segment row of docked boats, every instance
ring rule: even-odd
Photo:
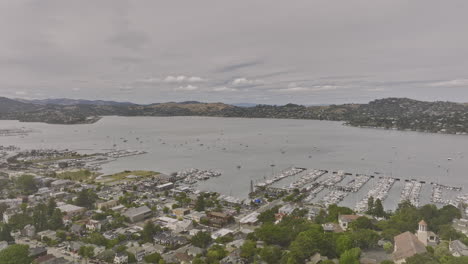
[[[274,176],[274,177],[263,182],[257,183],[256,183],[255,187],[261,187],[263,188],[268,186],[285,178],[297,175],[297,174],[301,173],[307,169],[305,168],[292,167],[290,168],[285,170],[278,175]]]
[[[288,186],[285,188],[290,190],[295,189],[301,188],[311,183],[316,181],[318,178],[327,173],[327,171],[325,170],[321,170],[315,169],[311,171],[310,171],[296,181],[292,183]]]
[[[222,175],[222,173],[218,171],[210,169],[211,170],[204,170],[193,168],[191,168],[186,170],[180,171],[176,173],[176,178],[184,183],[189,184],[193,184],[199,181],[206,180],[207,180],[214,177],[218,177]]]
[[[132,156],[145,154],[148,153],[144,151],[132,150],[114,150],[106,153],[104,154],[108,157],[113,158],[119,158]]]
[[[340,203],[349,193],[349,192],[341,190],[334,190],[330,192],[318,202],[326,207],[330,206],[328,205],[336,204]]]
[[[382,202],[387,197],[388,193],[394,184],[395,183],[395,179],[390,177],[381,177],[377,183],[376,183],[375,187],[368,191],[368,192],[364,198],[356,204],[355,209],[356,212],[364,212],[368,210],[368,201],[371,196],[375,200],[380,199]]]
[[[415,206],[419,206],[420,202],[419,198],[423,184],[421,182],[414,180],[410,180],[412,181],[406,182],[401,193],[400,198],[400,202],[404,201],[408,201]]]

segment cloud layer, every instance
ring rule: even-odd
[[[448,3],[437,0],[391,1],[353,0],[339,2],[315,0],[281,1],[260,0],[249,3],[248,9],[241,1],[202,0],[185,2],[175,1],[84,0],[75,2],[51,0],[32,1],[26,0],[0,1],[0,31],[3,37],[0,46],[0,96],[31,98],[48,98],[61,97],[131,101],[142,103],[187,100],[284,104],[289,102],[306,104],[359,102],[390,96],[407,97],[425,100],[439,100],[468,101],[468,37],[466,33],[468,1],[455,0]]]

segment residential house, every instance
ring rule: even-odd
[[[393,261],[397,264],[405,263],[406,259],[417,254],[421,254],[427,252],[426,247],[418,238],[417,236],[410,232],[406,232],[401,234],[394,237],[394,244]]]
[[[360,217],[359,215],[339,215],[338,220],[338,222],[342,230],[343,229],[345,231],[349,228],[349,224],[354,221]]]
[[[21,231],[21,235],[24,236],[31,238],[35,236],[36,234],[36,229],[34,225],[29,224],[25,226]]]
[[[7,224],[8,224],[11,217],[21,212],[21,209],[19,208],[7,208],[3,214],[3,222]]]
[[[186,216],[186,218],[187,218],[194,221],[199,222],[200,222],[200,220],[204,217],[206,217],[206,214],[203,212],[192,211],[189,215]]]
[[[104,210],[109,209],[118,205],[119,204],[118,200],[112,200],[108,201],[99,201],[95,203],[97,209],[102,210]]]
[[[114,264],[124,264],[128,263],[128,255],[125,253],[117,253],[114,258]]]
[[[322,226],[325,232],[332,232],[336,233],[343,232],[345,231],[341,228],[340,224],[335,223],[331,222],[329,223],[322,224]]]
[[[188,220],[181,220],[183,221],[178,221],[167,224],[166,227],[173,231],[173,232],[178,233],[188,232],[189,230],[193,228],[193,224],[192,221]]]
[[[321,256],[321,254],[319,253],[315,253],[314,255],[310,257],[308,261],[306,261],[306,264],[317,264],[323,261],[327,260],[329,259],[325,256]]]
[[[189,255],[186,253],[180,252],[176,252],[174,255],[174,256],[177,261],[177,263],[184,264],[190,264],[193,258],[193,257]]]
[[[56,189],[58,189],[66,187],[74,184],[74,182],[70,180],[60,179],[55,181],[54,180],[51,184],[51,188],[52,187]]]
[[[80,235],[84,232],[85,228],[84,229],[84,225],[77,223],[76,223],[71,226],[70,230],[73,234]]]
[[[225,236],[229,234],[232,234],[233,232],[234,231],[229,229],[223,228],[220,229],[215,232],[211,234],[211,236],[213,239],[217,239],[217,238]]]
[[[47,255],[47,249],[44,247],[36,247],[34,248],[29,248],[28,251],[28,256],[32,258],[36,258]]]
[[[186,252],[189,256],[196,257],[196,256],[205,254],[206,250],[205,249],[193,246],[189,246],[186,251]]]
[[[212,211],[213,212],[207,212],[207,217],[211,225],[218,227],[222,227],[228,224],[232,219],[233,218],[225,213]]]
[[[158,185],[155,187],[156,191],[163,191],[172,189],[174,187],[174,183],[170,182],[164,184]]]
[[[129,220],[133,223],[137,222],[142,221],[152,216],[152,210],[146,206],[140,206],[142,207],[135,208],[131,208],[126,211],[123,215],[129,218]]]
[[[453,225],[452,225],[457,231],[461,232],[466,235],[468,235],[468,219],[464,218],[460,218],[462,219],[454,219],[453,221]]]
[[[147,254],[146,250],[142,247],[136,246],[132,247],[128,247],[127,251],[133,254],[137,260],[139,262],[143,261],[143,259],[146,255]]]
[[[261,214],[257,212],[253,212],[240,219],[240,224],[243,225],[249,226],[257,224],[259,222],[258,217]]]
[[[113,211],[121,213],[122,212],[127,208],[123,205],[118,205],[116,206],[111,208],[112,212]]]
[[[48,238],[50,240],[56,240],[57,238],[56,231],[48,230],[43,230],[45,231],[38,232],[37,235],[42,241],[44,238]]]
[[[86,222],[86,229],[94,232],[95,231],[100,231],[101,229],[101,222],[97,220],[96,220],[91,219]]]
[[[176,235],[168,231],[164,231],[157,234],[153,237],[154,241],[154,243],[162,245],[173,248],[173,247],[177,247],[188,243],[187,239],[184,237]]]
[[[165,251],[166,250],[164,246],[156,244],[157,245],[153,245],[153,243],[146,243],[142,245],[142,248],[145,250],[146,254],[146,255],[150,255],[154,253],[163,254]]]
[[[173,215],[174,215],[178,218],[182,218],[187,215],[190,214],[190,209],[184,208],[177,208],[172,210]]]
[[[86,211],[86,208],[70,204],[66,204],[56,207],[63,213],[70,217],[73,217],[82,214]]]
[[[449,249],[453,256],[458,257],[464,256],[468,256],[468,248],[464,243],[459,240],[453,240],[455,241],[451,241],[449,245]]]

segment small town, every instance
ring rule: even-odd
[[[434,204],[420,205],[418,199],[422,183],[415,180],[405,182],[398,207],[395,211],[385,210],[382,203],[396,179],[389,177],[380,177],[378,183],[354,209],[336,205],[348,194],[357,191],[375,175],[354,175],[341,171],[314,170],[292,167],[263,182],[252,183],[249,198],[243,200],[223,194],[198,190],[193,183],[221,176],[221,172],[212,170],[188,169],[167,175],[163,173],[148,171],[126,171],[110,175],[98,174],[98,164],[130,155],[139,155],[139,152],[123,151],[84,155],[68,150],[35,150],[23,151],[13,146],[1,146],[0,164],[2,168],[0,210],[2,217],[0,236],[0,263],[27,263],[50,264],[85,263],[219,263],[223,264],[246,263],[365,263],[464,263],[468,257],[468,218],[466,214],[466,198],[447,201],[442,199],[444,190],[458,191],[462,189],[441,185],[434,185]],[[275,183],[292,176],[300,177],[285,187],[274,187]],[[311,202],[317,193],[329,188],[329,193],[316,202]],[[338,187],[337,183],[350,176],[354,177],[346,186]]]

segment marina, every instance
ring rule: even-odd
[[[368,201],[371,196],[374,200],[381,199],[379,200],[384,201],[387,197],[387,195],[390,190],[395,182],[395,179],[390,177],[381,177],[374,187],[370,190],[368,192],[366,196],[360,201],[356,204],[355,209],[356,212],[363,212],[367,211],[368,207]]]
[[[412,181],[405,182],[405,184],[401,194],[400,201],[400,202],[407,201],[408,201],[415,206],[419,206],[420,205],[419,198],[421,191],[422,185],[424,185],[420,182],[416,180],[410,180]]]
[[[260,188],[264,188],[269,186],[276,182],[277,182],[285,178],[293,176],[298,174],[306,170],[305,168],[300,168],[292,167],[283,171],[279,174],[274,176],[273,178],[266,180],[263,182],[257,183],[256,182],[255,187]]]
[[[301,189],[305,186],[315,181],[320,177],[328,172],[329,171],[324,170],[320,170],[314,169],[312,170],[307,170],[310,172],[308,172],[298,180],[292,183],[288,186],[285,188],[289,190],[296,189]]]
[[[385,209],[394,209],[400,201],[404,185],[413,179],[423,184],[418,199],[421,205],[431,201],[433,196],[430,183],[468,188],[468,183],[464,176],[468,169],[465,154],[465,138],[461,136],[434,134],[422,134],[409,132],[361,129],[343,126],[338,122],[303,120],[218,118],[200,117],[104,117],[98,123],[81,125],[52,125],[37,123],[21,123],[14,121],[0,121],[2,129],[12,129],[22,127],[35,132],[24,136],[0,137],[0,146],[10,146],[25,151],[51,149],[75,151],[84,157],[71,157],[61,164],[69,169],[79,168],[88,169],[107,175],[127,170],[137,170],[141,169],[161,172],[170,175],[185,168],[201,168],[222,172],[221,176],[195,182],[198,189],[210,191],[216,191],[242,200],[248,197],[252,181],[255,189],[287,168],[308,168],[300,173],[267,183],[270,189],[277,188],[290,192],[297,188],[304,194],[306,203],[319,203],[322,198],[334,190],[348,192],[340,204],[353,207],[366,196],[368,191],[378,184],[380,177],[393,177],[397,183],[384,203]],[[464,192],[443,188],[440,196],[444,201],[440,205],[456,201],[456,197]],[[30,157],[45,166],[59,166],[56,161],[46,161]],[[5,160],[18,151],[2,151],[1,159]],[[313,174],[316,169],[328,172],[318,176]],[[127,155],[119,150],[127,150],[139,155]]]
[[[177,172],[175,175],[178,180],[182,180],[184,183],[189,184],[194,184],[198,182],[198,181],[202,181],[207,180],[214,177],[218,177],[222,175],[222,173],[218,171],[212,170],[203,170],[194,168],[190,168],[192,169],[189,169]]]

